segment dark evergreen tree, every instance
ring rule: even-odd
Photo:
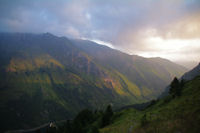
[[[87,131],[84,130],[84,126],[80,123],[74,123],[73,125],[73,129],[71,133],[85,133]]]
[[[103,127],[111,123],[111,118],[113,115],[113,111],[111,105],[108,105],[104,114],[103,115],[102,119],[102,123],[101,127]]]
[[[141,126],[145,126],[148,122],[146,116],[146,115],[145,113],[141,119]]]
[[[40,129],[39,129],[35,131],[37,132],[35,133],[41,133]]]
[[[90,129],[88,133],[99,133],[99,131],[97,127],[96,126],[92,126],[91,128],[90,126]]]
[[[72,132],[70,133],[86,133],[88,130],[88,128],[90,125],[94,120],[94,115],[92,111],[87,109],[82,110],[78,115],[77,115],[73,121],[72,128]]]
[[[68,121],[67,119],[65,126],[65,130],[64,128],[65,132],[66,133],[71,133],[72,131],[72,124],[69,119]]]
[[[82,110],[79,114],[78,114],[74,120],[74,123],[79,123],[84,126],[85,126],[91,123],[94,119],[94,117],[93,112],[87,109]]]
[[[180,86],[182,88],[183,88],[185,83],[184,79],[181,79]]]
[[[177,96],[180,96],[181,94],[181,85],[178,79],[175,77],[173,81],[171,82],[170,87],[169,93],[171,94],[173,98]]]

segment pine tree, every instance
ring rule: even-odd
[[[145,126],[148,122],[147,120],[146,113],[145,113],[141,119],[141,126]]]
[[[171,94],[173,98],[177,96],[180,96],[181,94],[181,87],[178,79],[175,77],[173,81],[171,82],[170,87],[169,93]]]
[[[111,105],[108,105],[104,114],[103,113],[102,122],[102,126],[100,127],[103,127],[111,123],[111,118],[113,115],[113,111]]]

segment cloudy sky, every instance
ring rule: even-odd
[[[106,44],[112,47],[123,51],[130,54],[136,54],[147,57],[155,57],[159,56],[165,58],[178,62],[200,62],[200,0],[0,0],[0,32],[25,32],[40,33],[49,32],[59,36],[65,36],[73,38],[81,38],[93,40]]]

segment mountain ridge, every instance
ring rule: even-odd
[[[125,74],[131,82],[135,82],[138,86],[142,86],[141,84],[137,84],[138,80],[142,80],[146,83],[145,79],[149,82],[155,82],[155,85],[160,84],[153,81],[151,80],[153,77],[148,77],[149,73],[151,76],[153,72],[155,76],[156,75],[158,76],[157,77],[153,78],[158,78],[158,77],[162,80],[160,82],[166,81],[166,80],[170,81],[171,80],[167,77],[173,78],[175,75],[167,72],[169,68],[170,70],[177,69],[175,64],[165,59],[160,62],[156,60],[142,57],[133,55],[129,55],[117,50],[102,46],[90,41],[80,40],[74,40],[74,44],[79,47],[87,53],[93,57],[99,62],[105,66],[110,66],[123,74]],[[183,67],[179,65],[176,65],[180,67],[178,69],[183,70],[182,73],[176,73],[176,77],[177,76],[181,76],[181,74],[187,70]],[[161,72],[160,71],[165,72],[162,76],[163,77],[160,76]],[[160,66],[161,63],[163,69],[159,70]],[[137,75],[137,78],[132,76],[133,75]],[[152,60],[156,63],[151,63],[153,62],[148,60]],[[151,70],[152,68],[152,72],[151,72],[147,70]],[[144,76],[148,78],[146,79],[144,78]],[[167,66],[165,68],[165,65],[169,65]],[[158,75],[156,74],[158,73],[160,74]],[[163,85],[161,88],[164,87]],[[164,76],[167,75],[169,76]],[[167,83],[162,83],[165,84]]]
[[[3,130],[7,129],[12,125],[12,129],[25,128],[36,126],[51,120],[59,120],[72,117],[83,108],[102,108],[111,103],[117,108],[126,105],[147,101],[159,95],[162,91],[162,87],[169,82],[172,77],[187,70],[183,68],[175,67],[174,70],[168,70],[162,66],[158,65],[154,70],[155,63],[145,64],[146,68],[142,68],[139,60],[133,61],[132,56],[107,48],[107,53],[104,49],[105,47],[94,49],[91,44],[90,48],[93,55],[86,51],[69,39],[65,37],[58,37],[49,33],[42,34],[20,33],[0,33],[0,58],[1,62],[0,67],[0,117],[4,120],[0,123],[3,127]],[[166,76],[160,78],[161,72],[166,73]],[[173,76],[169,74],[173,72]]]

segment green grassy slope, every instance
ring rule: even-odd
[[[102,133],[133,133],[174,133],[178,132],[185,133],[198,133],[200,128],[199,126],[200,124],[200,77],[196,77],[196,78],[190,81],[187,81],[184,85],[181,96],[173,98],[170,96],[164,98],[158,101],[153,105],[149,107],[143,111],[137,111],[133,109],[128,109],[121,112],[118,112],[114,115],[119,116],[118,118],[113,120],[113,124],[110,125],[100,130],[101,132]]]

